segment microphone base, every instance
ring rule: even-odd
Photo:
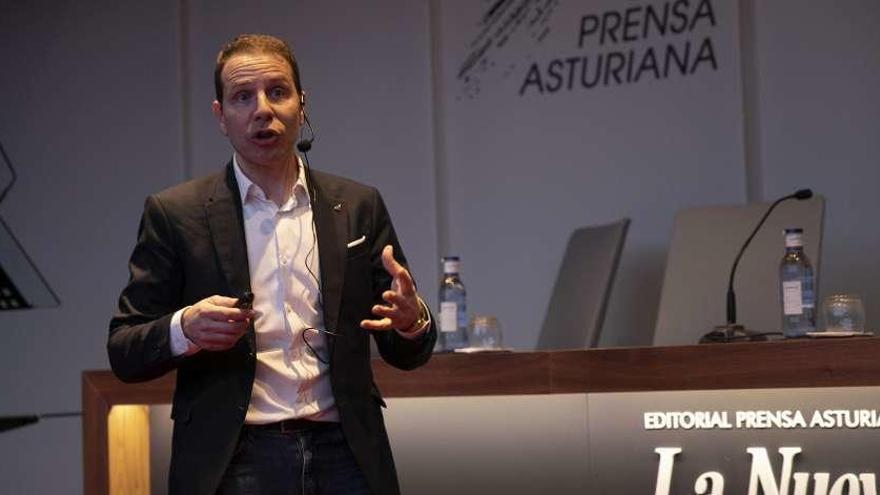
[[[761,334],[745,329],[744,325],[734,324],[726,324],[715,326],[713,330],[704,335],[698,342],[702,344],[707,343],[726,343],[735,342],[758,341],[767,341],[767,334]]]

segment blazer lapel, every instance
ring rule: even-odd
[[[232,294],[226,294],[232,297],[238,297],[250,289],[249,267],[243,223],[241,199],[231,162],[227,166],[225,177],[216,181],[214,191],[205,206],[207,221],[215,250],[222,271]]]
[[[348,230],[348,216],[344,201],[334,197],[316,180],[314,174],[309,174],[309,180],[315,181],[314,188],[316,195],[312,203],[314,219],[320,254],[321,288],[325,329],[335,333],[339,332],[338,326],[341,295],[344,280],[345,254],[343,243]],[[334,339],[330,337],[331,355]]]

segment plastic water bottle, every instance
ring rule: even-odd
[[[459,275],[460,267],[459,257],[455,256],[442,257],[443,275],[440,286],[439,293],[440,308],[439,315],[439,326],[440,332],[438,338],[437,350],[450,351],[468,346],[467,333],[466,290]]]
[[[813,269],[803,250],[803,230],[798,228],[784,230],[785,242],[785,252],[780,265],[780,290],[783,310],[782,319],[782,330],[785,337],[790,338],[803,337],[807,332],[815,331],[815,297]]]

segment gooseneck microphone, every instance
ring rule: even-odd
[[[750,244],[773,210],[782,202],[793,199],[804,200],[811,198],[814,193],[809,189],[800,189],[795,192],[780,198],[773,202],[761,218],[739,251],[731,267],[726,302],[726,313],[727,321],[726,325],[720,325],[700,339],[700,343],[719,342],[729,342],[739,340],[766,340],[767,333],[757,333],[747,330],[741,325],[737,325],[736,297],[734,289],[734,280],[738,265],[745,251]]]

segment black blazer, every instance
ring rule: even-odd
[[[221,352],[202,351],[189,357],[172,357],[169,344],[169,324],[174,311],[215,294],[237,297],[250,288],[249,272],[240,196],[231,162],[224,172],[182,184],[147,198],[136,244],[129,263],[130,278],[120,297],[118,311],[110,322],[108,352],[112,370],[122,381],[147,381],[177,368],[176,386],[171,416],[174,421],[169,487],[171,494],[213,495],[233,454],[250,399],[255,372],[255,333],[252,325],[234,348]],[[385,244],[392,244],[397,260],[406,263],[384,203],[377,190],[346,179],[314,171],[310,176],[316,195],[312,202],[319,248],[324,325],[342,335],[329,339],[331,385],[343,428],[349,444],[374,494],[399,494],[395,469],[380,407],[385,405],[371,375],[369,332],[358,327],[361,320],[370,317],[371,306],[380,301],[382,292],[390,287],[391,279],[382,266],[380,254]],[[434,324],[422,339],[406,340],[394,332],[372,332],[381,355],[390,364],[403,370],[418,367],[429,359],[437,335]],[[366,241],[351,249],[345,244],[366,235]]]

